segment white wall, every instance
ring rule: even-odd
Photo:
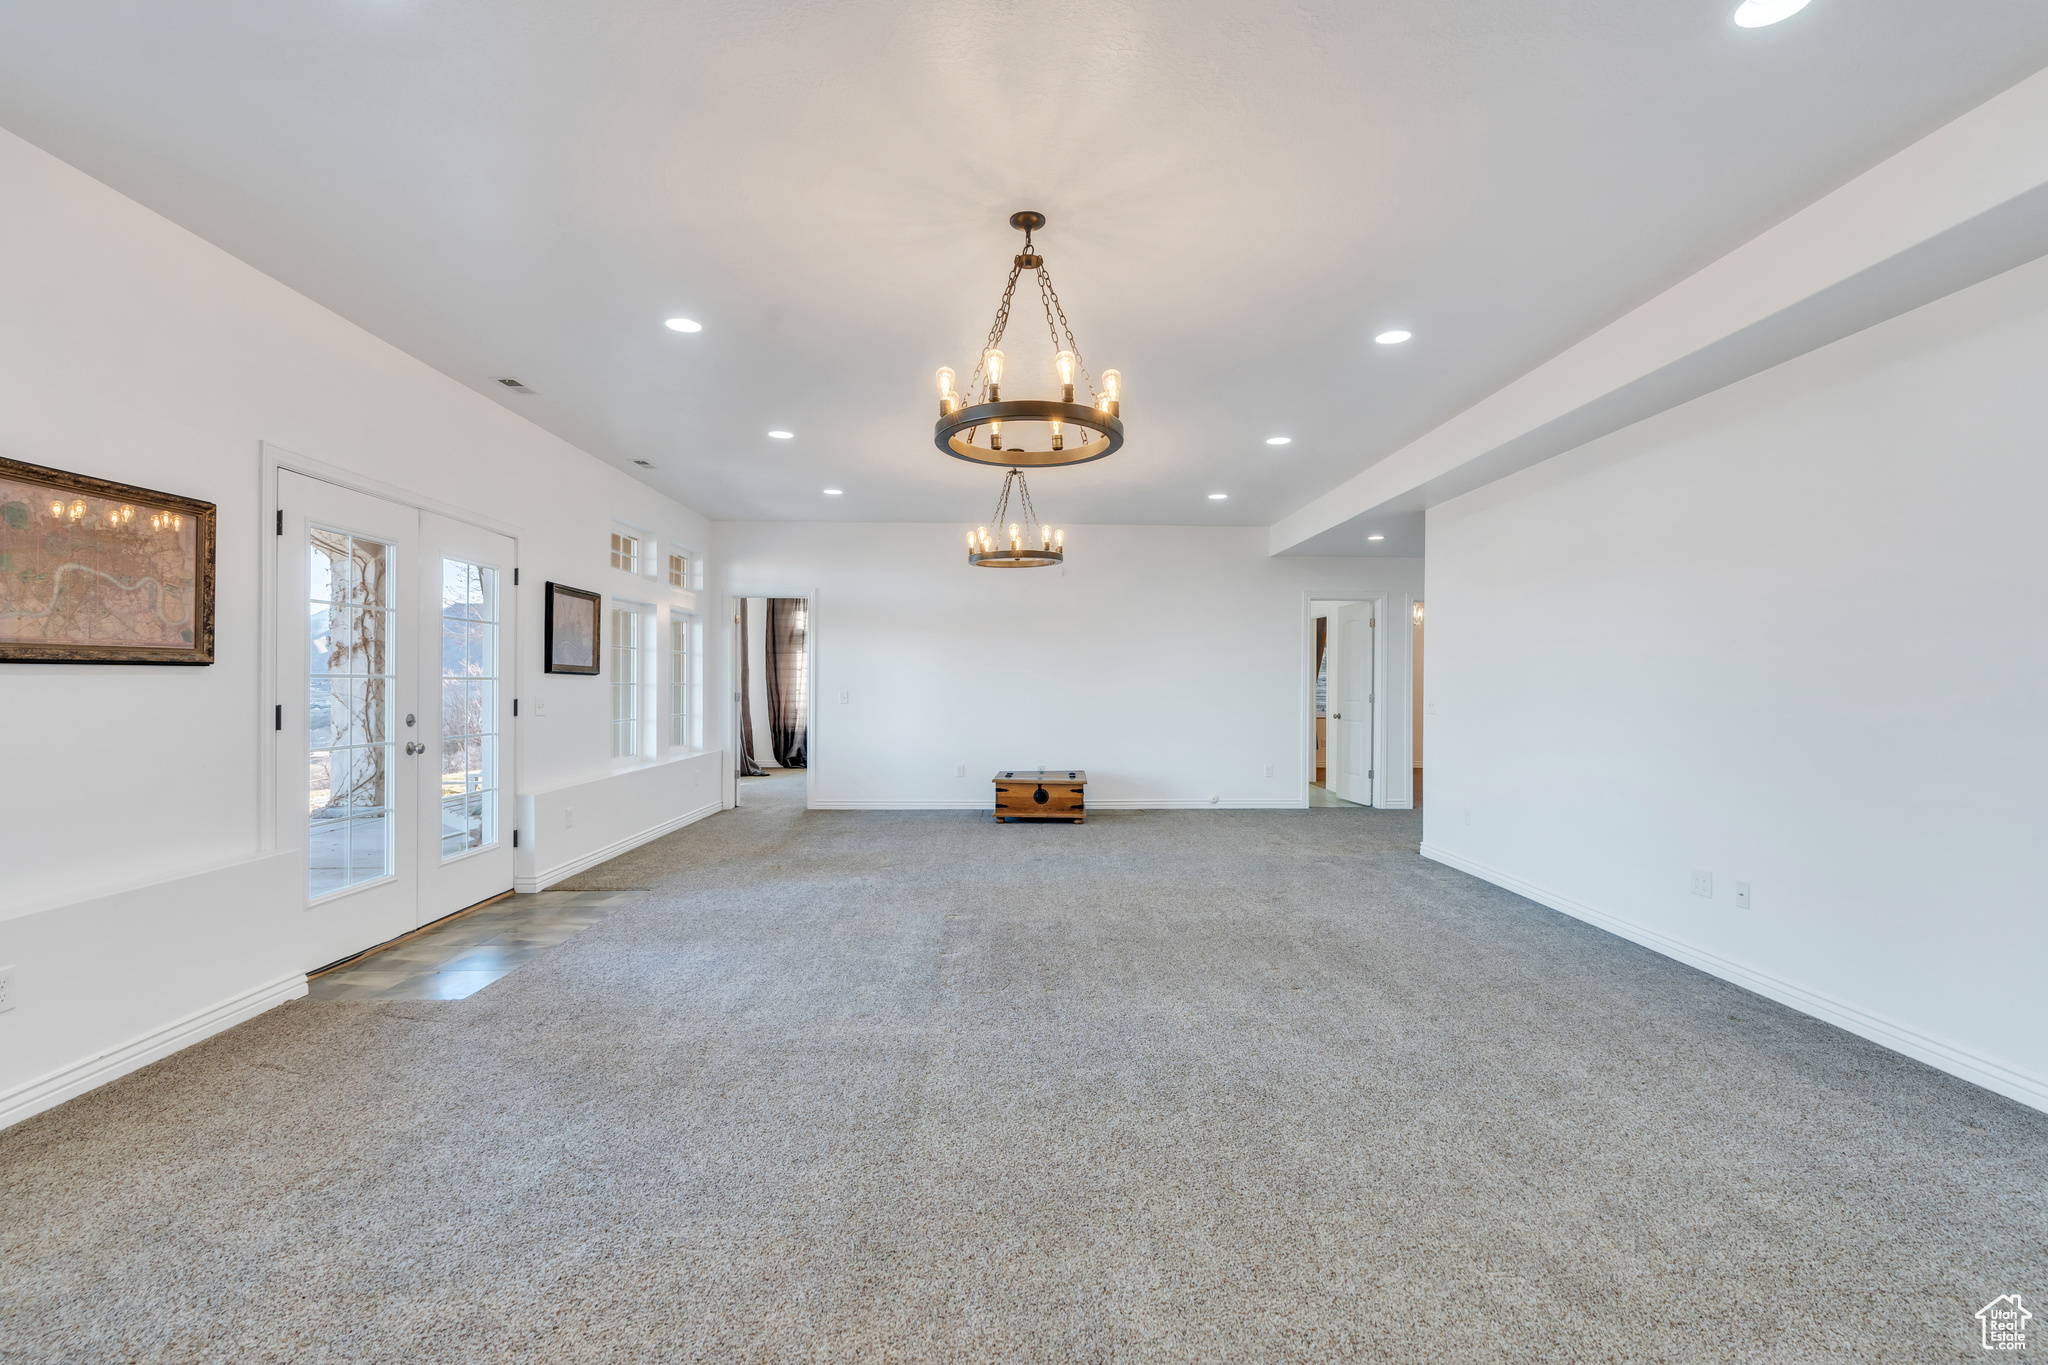
[[[2039,987],[2048,963],[2048,888],[2042,852],[2048,821],[2048,540],[2041,527],[2048,486],[2048,259],[1980,284],[1432,510],[1428,516],[1431,744],[1425,851],[2039,1107],[2048,1107],[2048,1018]],[[1691,894],[1691,870],[1712,870],[1713,898]],[[1754,888],[1750,909],[1732,899],[1738,878]]]
[[[1307,787],[1309,596],[1389,597],[1402,614],[1421,586],[1419,560],[1269,558],[1262,528],[1072,527],[1065,568],[997,571],[970,567],[953,525],[715,524],[714,555],[732,595],[815,595],[810,636],[814,667],[811,797],[814,806],[984,806],[995,771],[1017,766],[1085,766],[1091,807],[1205,805],[1213,792],[1225,806],[1303,805]],[[1391,632],[1388,703],[1381,714],[1406,717],[1406,633]],[[1408,764],[1406,722],[1392,726],[1398,769]]]
[[[145,951],[160,979],[191,984],[156,1001],[163,1023],[214,1007],[218,981],[197,967],[248,927],[240,908],[215,907],[204,894],[165,899],[162,942],[100,937],[82,906],[102,892],[256,858],[268,829],[257,786],[269,743],[260,685],[270,663],[257,650],[259,556],[272,552],[260,515],[259,449],[265,442],[517,527],[521,538],[520,787],[533,790],[610,775],[606,680],[539,673],[541,582],[550,578],[675,606],[688,600],[658,580],[633,580],[608,566],[608,532],[614,516],[708,544],[704,520],[13,136],[0,136],[0,455],[203,498],[219,504],[217,664],[201,668],[0,664],[0,716],[6,777],[0,793],[0,965],[18,965],[19,1009],[0,1015],[0,1100],[35,1076],[22,1035],[96,1018],[134,1022],[108,1002],[122,972],[109,969],[96,990],[58,991],[65,954],[102,962]],[[34,915],[33,961],[25,938],[6,936],[9,923]],[[110,1021],[81,1048],[122,1045]],[[719,676],[721,633],[711,631],[711,677]],[[612,839],[655,822],[636,811]]]

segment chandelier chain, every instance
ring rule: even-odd
[[[1006,476],[991,525],[993,529],[992,538],[1000,542],[1006,519],[1013,482],[1018,490],[1021,511],[1024,521],[1021,525],[1025,534],[1020,538],[1027,543],[1032,539],[1032,532],[1038,525],[1035,510],[1031,502],[1028,486],[1020,468],[1012,468]]]
[[[1006,332],[1015,288],[1023,267],[1013,264],[987,341],[968,383],[967,393],[982,393],[982,401],[986,401],[984,379],[988,352],[995,349]]]
[[[1074,353],[1076,366],[1091,397],[1096,397],[1095,387],[1083,361],[1056,292],[1050,281],[1049,274],[1042,264],[1037,270],[1042,299],[1055,352],[1060,350],[1060,332],[1065,331],[1066,348]],[[1058,328],[1054,327],[1054,313],[1058,316]]]

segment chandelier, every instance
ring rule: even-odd
[[[937,448],[964,461],[1012,467],[1012,476],[1022,485],[1017,466],[1049,467],[1089,462],[1112,454],[1124,443],[1120,411],[1122,377],[1116,369],[1104,371],[1099,392],[1087,373],[1041,257],[1032,251],[1032,232],[1045,226],[1044,214],[1024,210],[1011,215],[1010,224],[1025,233],[1024,253],[1015,256],[986,345],[964,391],[955,388],[955,370],[944,366],[937,371],[941,416],[934,431]],[[1054,372],[1061,392],[1059,400],[1002,398],[1006,356],[998,347],[1006,332],[1015,288],[1026,269],[1035,272],[1054,353]],[[1048,429],[1044,449],[1020,445],[1023,430]],[[1076,379],[1087,389],[1092,403],[1076,402]],[[987,427],[986,445],[977,444],[982,427]],[[1006,479],[1003,497],[1007,502],[1010,480]]]
[[[1063,530],[1038,523],[1022,470],[1014,467],[1007,474],[992,522],[994,535],[986,525],[968,533],[968,561],[971,566],[998,568],[1037,568],[1063,563]],[[1006,523],[1013,483],[1016,489],[1021,522]]]

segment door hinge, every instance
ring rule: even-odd
[[[275,714],[275,730],[282,731],[282,720],[283,708],[281,703],[276,705]]]
[[[519,847],[519,831],[516,827],[513,831],[512,843],[515,848]]]
[[[1369,618],[1368,624],[1370,628],[1376,628],[1376,618]]]
[[[516,697],[512,699],[512,713],[515,718],[519,715],[519,702]]]
[[[281,507],[276,514],[276,534],[281,537],[284,533],[283,516],[283,511]]]
[[[520,570],[516,566],[514,570],[513,581],[514,586],[518,586],[520,582]]]
[[[1375,777],[1375,772],[1372,770],[1368,770],[1368,779],[1371,780]]]

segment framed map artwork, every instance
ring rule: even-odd
[[[595,675],[599,673],[601,594],[548,582],[546,588],[544,627],[544,672]]]
[[[216,506],[212,503],[0,458],[0,662],[61,662],[206,665],[214,662]]]

